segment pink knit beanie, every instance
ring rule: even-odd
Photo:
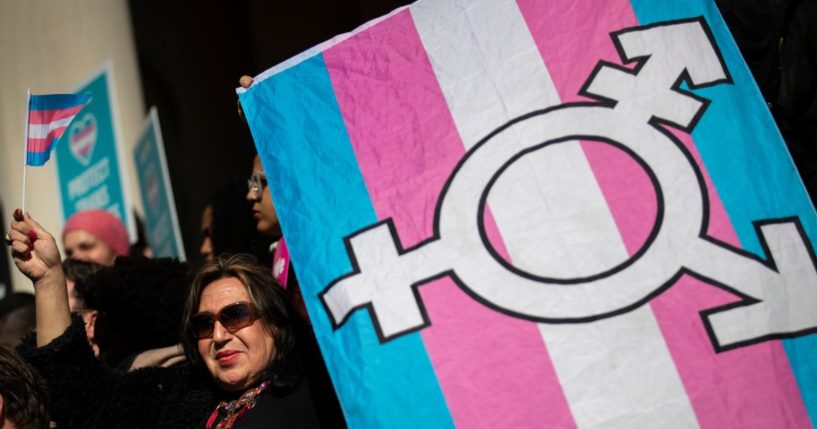
[[[68,232],[74,230],[83,230],[95,236],[106,244],[119,256],[127,255],[129,250],[129,239],[127,231],[124,225],[120,219],[108,211],[97,209],[93,209],[75,213],[68,219],[63,230],[63,241]]]

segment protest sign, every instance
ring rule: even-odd
[[[150,111],[139,139],[133,151],[145,219],[146,237],[154,257],[172,257],[184,261],[185,255],[179,227],[172,187],[165,157],[165,153],[157,111],[154,106]]]
[[[89,81],[78,88],[76,92],[87,92],[92,94],[93,101],[81,110],[55,149],[55,156],[63,222],[76,212],[91,209],[104,209],[113,213],[123,220],[129,232],[131,242],[136,239],[136,231],[132,216],[126,166],[122,157],[124,153],[118,123],[115,97],[112,91],[112,74],[110,65],[106,65],[100,72],[95,74]]]

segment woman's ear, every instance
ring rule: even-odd
[[[5,423],[6,423],[5,413],[4,404],[4,399],[1,393],[0,395],[0,427],[6,427]]]
[[[90,310],[82,314],[85,327],[86,336],[94,352],[94,355],[98,357],[99,355],[99,348],[96,343],[95,336],[95,323],[97,318],[98,312],[97,310]]]
[[[96,319],[98,314],[98,310],[89,310],[82,315],[88,340],[92,342],[94,341],[94,331]]]

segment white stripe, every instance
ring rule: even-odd
[[[497,127],[516,116],[557,103],[559,98],[550,80],[541,58],[522,17],[512,0],[482,1],[464,1],[434,0],[419,2],[410,7],[418,31],[465,146],[470,147]],[[520,89],[528,92],[520,97]]]
[[[465,146],[469,148],[500,125],[525,113],[561,103],[557,93],[521,13],[513,0],[427,0],[411,6],[412,15]],[[487,201],[515,266],[544,276],[573,277],[585,273],[596,273],[626,259],[627,253],[614,221],[579,142],[567,142],[534,152],[520,159],[499,178]],[[582,428],[697,426],[697,421],[656,321],[648,305],[634,312],[590,324],[564,325],[538,324],[577,425]],[[519,139],[536,138],[519,134]]]
[[[61,128],[67,127],[68,125],[74,117],[73,115],[66,118],[58,119],[46,124],[29,124],[29,138],[34,139],[42,139],[47,137],[50,132],[56,129]]]

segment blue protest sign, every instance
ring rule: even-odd
[[[185,257],[174,200],[172,188],[170,181],[158,117],[155,107],[150,110],[148,118],[134,150],[134,159],[144,211],[147,241],[155,257],[174,257],[184,261]]]
[[[78,88],[76,92],[91,92],[94,100],[81,110],[67,131],[60,145],[56,145],[55,156],[62,209],[63,222],[76,212],[91,209],[105,209],[117,215],[127,226],[131,240],[135,238],[135,226],[129,209],[131,205],[127,185],[127,174],[121,154],[123,153],[118,125],[115,118],[115,101],[112,94],[111,67],[107,66],[86,84]]]

